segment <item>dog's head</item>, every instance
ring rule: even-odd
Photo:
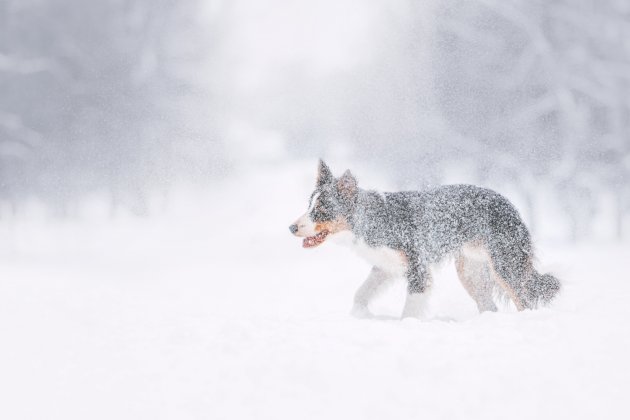
[[[348,170],[340,178],[335,178],[326,164],[320,159],[316,187],[310,198],[308,211],[289,227],[294,236],[303,237],[303,248],[311,248],[319,245],[325,241],[328,236],[350,229],[349,220],[356,204],[358,193],[357,181]]]

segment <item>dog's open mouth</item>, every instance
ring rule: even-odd
[[[316,234],[316,235],[304,238],[303,243],[303,247],[306,248],[311,248],[319,245],[324,242],[329,233],[329,231],[328,230],[324,230]]]

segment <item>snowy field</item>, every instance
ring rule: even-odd
[[[376,319],[360,320],[349,316],[354,291],[369,272],[369,266],[346,249],[328,243],[314,250],[302,250],[300,240],[289,235],[288,226],[306,208],[314,167],[242,175],[203,194],[182,191],[171,196],[169,207],[147,220],[121,216],[112,221],[89,215],[76,222],[53,222],[37,216],[0,225],[0,419],[491,419],[630,418],[627,397],[630,390],[630,245],[608,242],[574,245],[535,238],[541,270],[554,272],[564,283],[563,293],[551,308],[520,313],[509,307],[498,313],[479,313],[458,282],[451,262],[436,269],[430,320],[398,320],[405,295],[402,281],[372,305]]]

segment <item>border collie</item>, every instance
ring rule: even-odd
[[[353,314],[360,317],[369,317],[368,303],[393,279],[403,276],[407,281],[407,296],[402,317],[420,317],[424,315],[427,295],[431,285],[430,265],[438,263],[446,257],[454,257],[457,273],[463,286],[476,303],[480,312],[497,310],[493,296],[504,296],[512,300],[518,310],[531,309],[551,301],[560,289],[560,281],[551,275],[538,273],[533,266],[533,253],[530,235],[514,206],[504,197],[491,190],[471,185],[446,185],[420,191],[382,193],[359,188],[355,178],[348,170],[339,178],[334,177],[326,164],[320,159],[315,191],[311,194],[308,211],[289,227],[292,234],[303,238],[303,248],[313,248],[333,238],[348,244],[373,266],[369,276],[356,292],[354,299]]]

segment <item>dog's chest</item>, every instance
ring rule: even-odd
[[[402,252],[386,247],[371,247],[363,240],[353,235],[346,238],[343,243],[349,247],[362,258],[372,265],[394,275],[398,275],[403,276],[407,270],[407,262],[406,258]]]

